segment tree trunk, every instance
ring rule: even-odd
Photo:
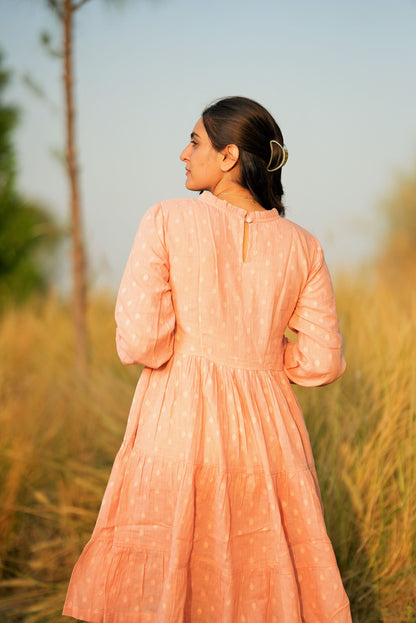
[[[81,205],[79,187],[79,177],[75,139],[75,119],[73,85],[73,58],[72,53],[74,8],[71,0],[64,0],[63,5],[64,47],[64,77],[66,129],[66,160],[70,189],[71,232],[72,244],[73,286],[73,307],[76,349],[76,367],[81,376],[87,372],[87,339],[86,316],[86,272],[87,266],[83,240],[81,214]]]

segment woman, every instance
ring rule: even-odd
[[[289,382],[307,386],[327,384],[340,376],[345,369],[331,283],[319,243],[311,234],[283,218],[281,170],[288,156],[279,127],[265,108],[247,98],[233,97],[218,101],[203,111],[180,158],[185,164],[188,190],[203,191],[200,197],[160,202],[151,208],[142,220],[121,284],[116,306],[118,354],[124,364],[144,364],[133,402],[123,443],[117,456],[93,534],[73,572],[64,613],[90,622],[225,623],[351,623],[349,607],[325,527],[317,480],[306,427]],[[287,326],[298,334],[296,344],[283,336]]]

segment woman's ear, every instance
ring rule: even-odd
[[[223,158],[221,162],[221,170],[224,172],[230,171],[237,163],[239,159],[239,148],[234,144],[228,144],[222,151]]]

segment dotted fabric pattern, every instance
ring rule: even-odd
[[[145,365],[136,389],[122,446],[116,457],[95,528],[73,572],[63,613],[85,621],[118,623],[351,623],[349,605],[327,533],[308,434],[290,382],[313,387],[338,379],[345,367],[332,287],[320,245],[312,235],[273,211],[248,212],[204,192],[199,198],[165,201],[150,208],[141,222],[121,284],[116,306],[117,348],[122,363]],[[243,259],[244,222],[250,223],[247,256]],[[296,344],[283,336],[287,325],[298,334]]]

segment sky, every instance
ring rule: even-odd
[[[75,90],[85,236],[90,266],[90,282],[93,287],[117,289],[139,222],[147,208],[161,199],[186,196],[184,166],[178,157],[205,105],[226,95],[243,95],[255,99],[269,109],[281,127],[290,157],[282,172],[287,217],[314,233],[322,243],[330,270],[348,269],[375,253],[382,227],[379,207],[402,174],[416,169],[416,0],[255,0],[218,0],[186,2],[182,0],[89,0],[75,15]],[[63,98],[60,60],[50,57],[40,43],[40,32],[48,30],[57,49],[61,41],[60,26],[43,0],[0,0],[0,45],[13,78],[6,97],[21,110],[21,121],[15,135],[19,168],[18,187],[24,195],[42,201],[62,223],[68,219],[68,188],[63,168],[56,156],[63,148]],[[44,90],[46,98],[39,98],[23,82],[26,74]]]

